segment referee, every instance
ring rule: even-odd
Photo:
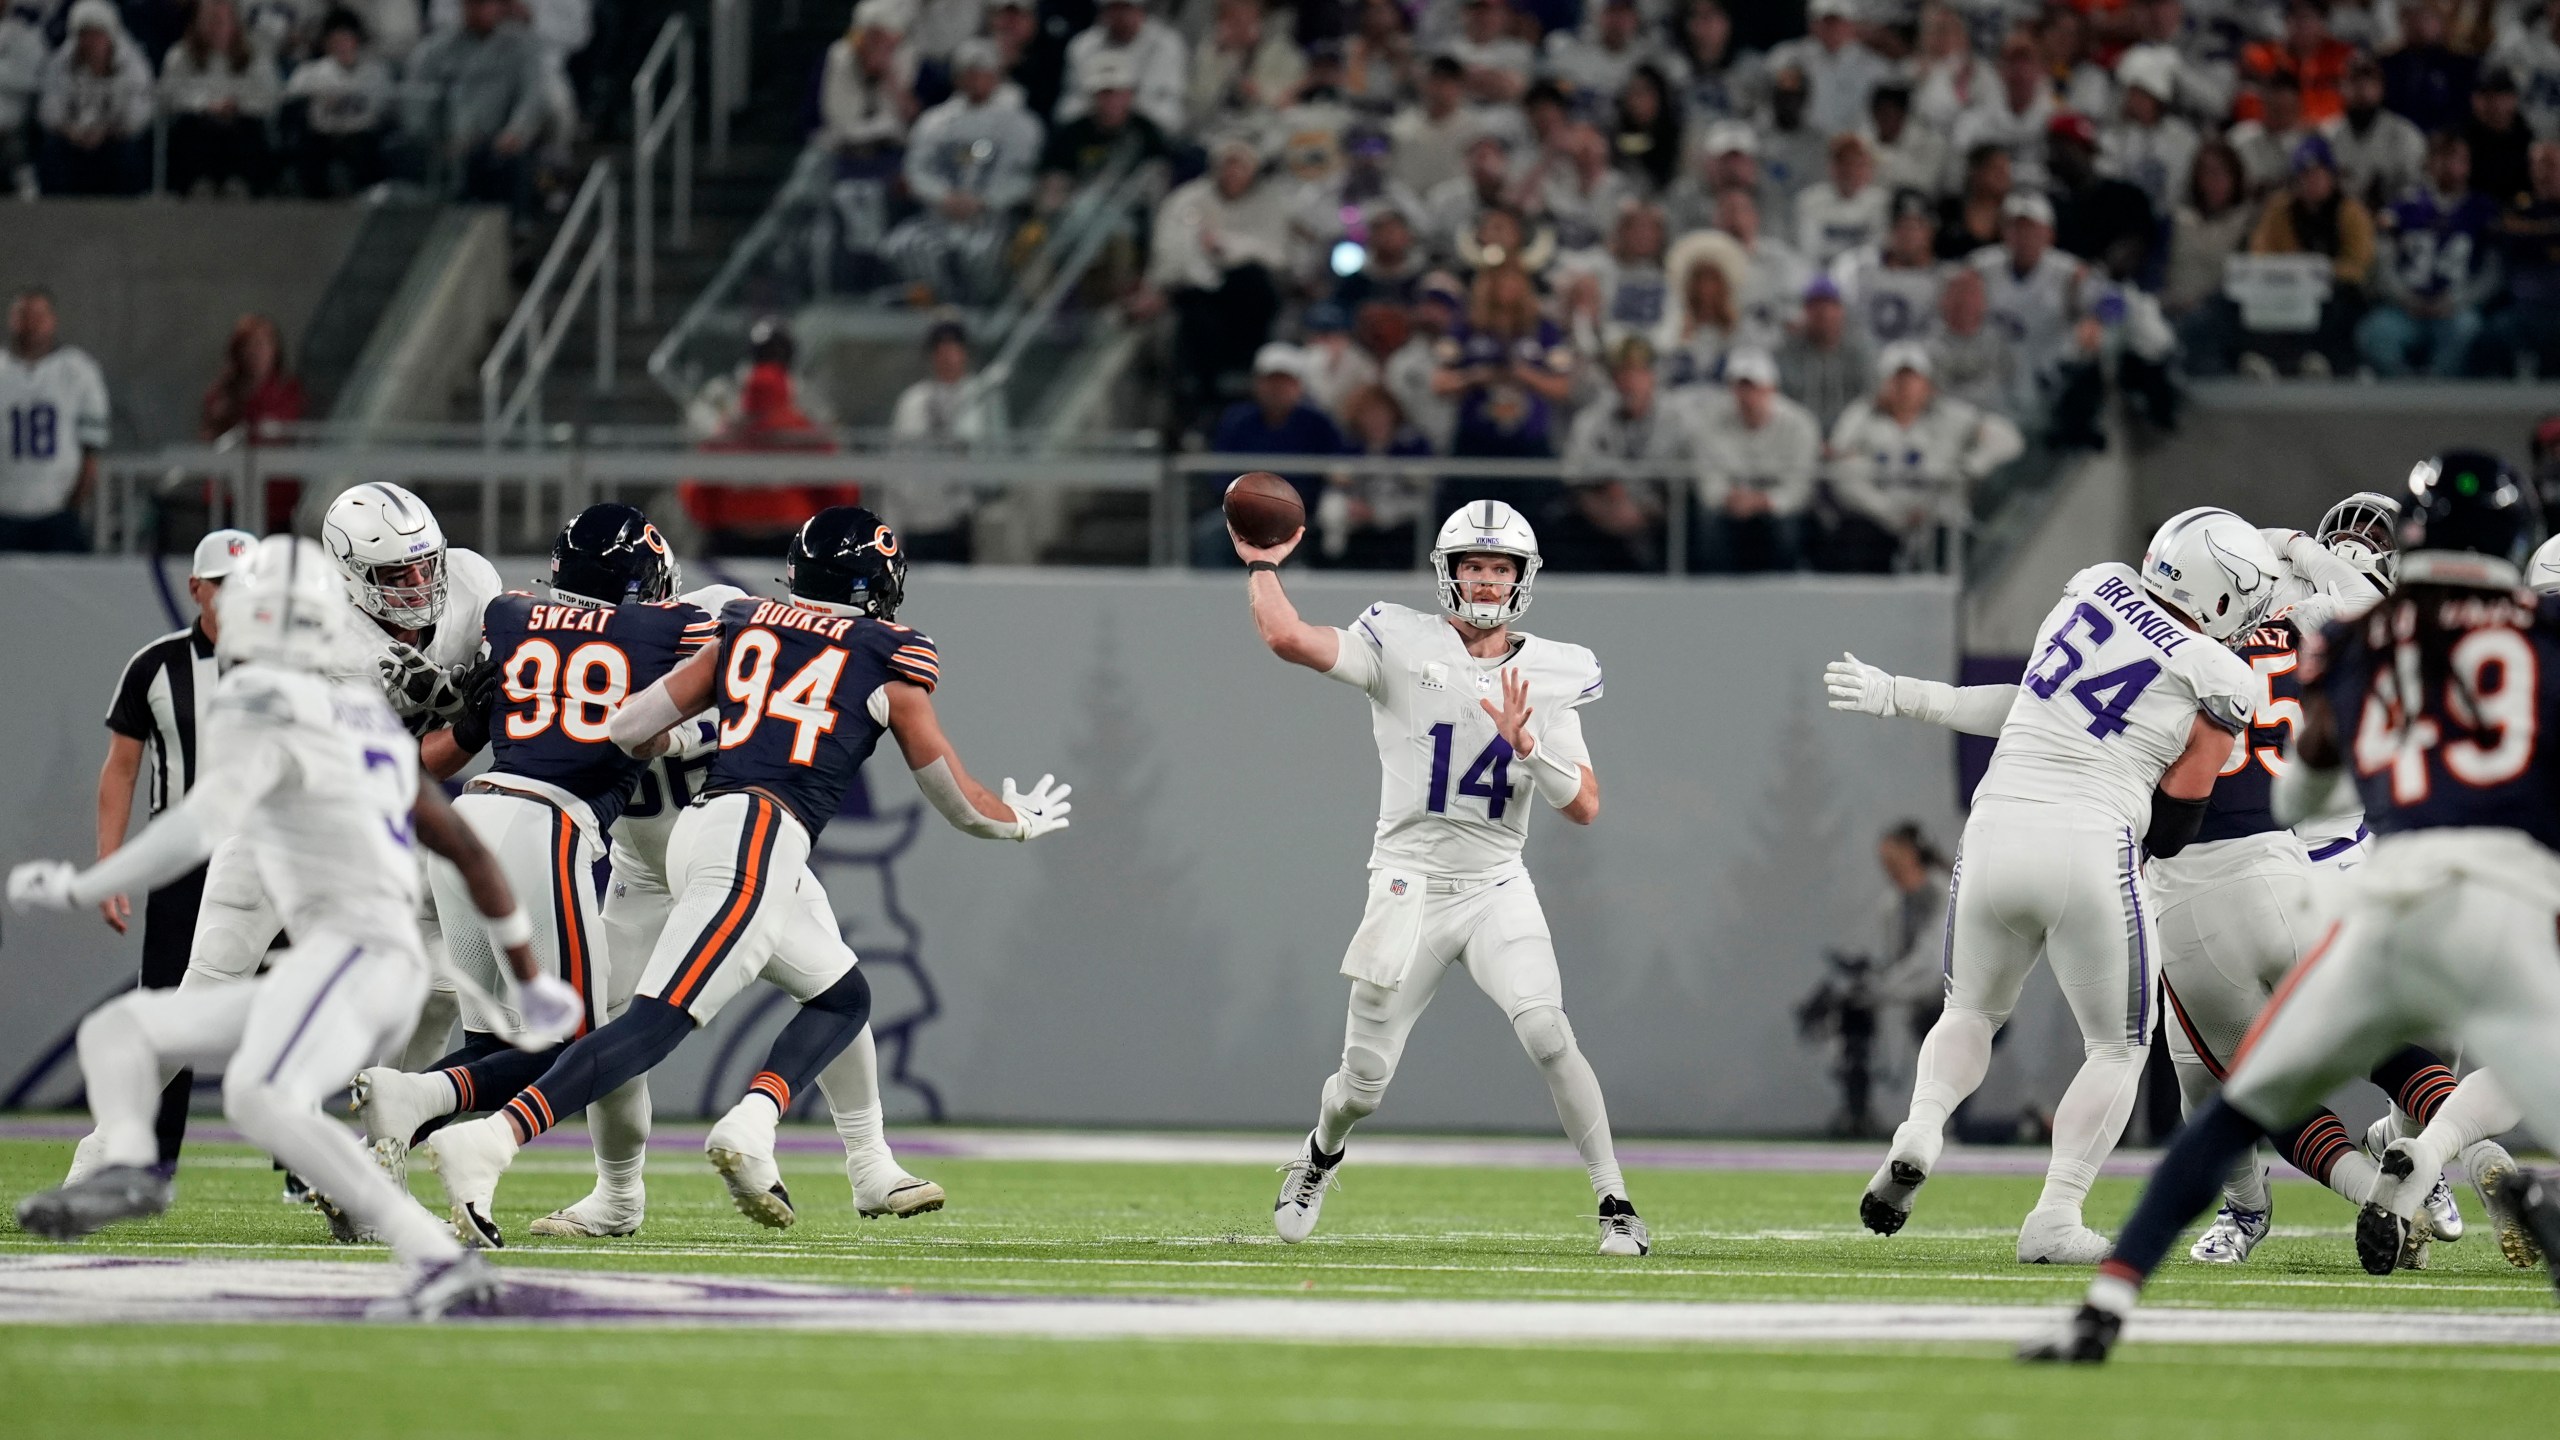
[[[97,793],[97,856],[103,859],[124,845],[141,776],[149,774],[148,814],[155,817],[188,793],[197,775],[199,724],[215,690],[216,595],[235,565],[258,542],[242,530],[224,529],[208,534],[195,548],[187,588],[198,617],[189,627],[152,641],[128,661],[105,721],[111,738]],[[144,904],[141,985],[152,989],[178,987],[186,972],[206,870],[202,866],[150,893]],[[164,1090],[157,1125],[160,1165],[174,1168],[182,1140],[193,1083],[192,1071],[181,1069]],[[100,903],[101,916],[118,934],[126,933],[132,910],[128,898],[119,894]],[[75,1175],[89,1156],[75,1158]]]

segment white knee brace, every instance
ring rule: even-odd
[[[1513,1021],[1515,1033],[1533,1061],[1543,1067],[1552,1064],[1574,1050],[1576,1041],[1569,1021],[1561,1010],[1543,1005],[1529,1010]]]

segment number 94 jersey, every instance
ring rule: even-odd
[[[887,727],[886,685],[895,679],[932,691],[938,684],[938,653],[931,639],[905,626],[862,616],[839,615],[789,603],[748,597],[725,604],[718,617],[720,658],[713,694],[720,716],[719,750],[710,770],[706,794],[755,788],[779,798],[814,840],[841,805],[845,794]]]
[[[2453,632],[2443,675],[2424,678],[2416,646],[2392,640],[2396,603],[2387,602],[2360,618],[2328,627],[2303,667],[2333,705],[2339,740],[2366,806],[2368,826],[2382,834],[2443,827],[2488,827],[2521,830],[2547,848],[2560,851],[2560,753],[2543,741],[2546,731],[2560,724],[2560,597],[2487,591],[2428,601],[2441,607],[2434,619]]]
[[[631,796],[634,779],[643,766],[613,743],[606,729],[610,715],[627,697],[654,684],[686,656],[715,639],[715,623],[707,613],[683,602],[628,602],[606,608],[558,603],[511,591],[489,602],[482,617],[485,642],[498,671],[499,690],[490,728],[493,773],[542,781],[586,802],[599,826],[611,826]]]
[[[2221,644],[2173,620],[2143,591],[2131,567],[2109,562],[2076,574],[2039,628],[2037,645],[1977,795],[2092,807],[2140,835],[2147,833],[2152,793],[2168,767],[2183,753],[2198,713],[2235,737],[2247,730],[2260,684],[2250,665]]]
[[[1380,816],[1370,867],[1414,870],[1430,876],[1471,878],[1519,866],[1536,792],[1480,701],[1502,702],[1501,671],[1517,670],[1529,681],[1530,731],[1537,744],[1573,766],[1589,763],[1578,710],[1603,694],[1600,665],[1587,648],[1518,633],[1512,654],[1492,660],[1471,656],[1447,620],[1392,603],[1371,606],[1340,637],[1340,655],[1328,676],[1365,691],[1372,703],[1373,730],[1382,768]]]

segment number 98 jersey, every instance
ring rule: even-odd
[[[2139,835],[2147,833],[2152,793],[2168,767],[2183,753],[2198,713],[2234,736],[2245,734],[2260,684],[2250,664],[2219,643],[2169,618],[2143,591],[2132,568],[2109,562],[2077,573],[2039,629],[2037,645],[1977,796],[2090,806]]]
[[[716,638],[715,622],[706,612],[683,602],[628,602],[607,608],[544,601],[526,592],[510,592],[490,601],[482,617],[485,642],[498,671],[499,688],[490,728],[493,773],[519,776],[553,785],[586,802],[599,826],[611,826],[631,797],[634,779],[644,766],[613,743],[606,729],[611,714],[627,697],[655,683],[685,657]]]
[[[2427,601],[2441,607],[2434,619],[2453,631],[2445,678],[2420,687],[2417,647],[2393,643],[2391,630],[2399,605],[2388,601],[2359,619],[2328,627],[2306,668],[2334,707],[2339,741],[2365,803],[2369,828],[2383,834],[2442,827],[2493,827],[2523,831],[2547,848],[2560,851],[2560,757],[2542,739],[2546,726],[2560,726],[2560,597],[2483,592]],[[2423,689],[2412,705],[2408,691]]]
[[[932,690],[938,685],[938,653],[932,640],[908,627],[868,617],[836,614],[786,602],[747,597],[725,604],[718,617],[720,658],[712,694],[720,717],[719,751],[712,764],[705,795],[752,788],[772,793],[801,823],[813,841],[840,807],[845,793],[887,726],[885,686],[894,679]]]

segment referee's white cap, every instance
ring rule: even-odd
[[[193,553],[190,577],[195,579],[216,580],[227,577],[257,545],[256,537],[240,529],[219,529],[208,534],[197,545]]]

